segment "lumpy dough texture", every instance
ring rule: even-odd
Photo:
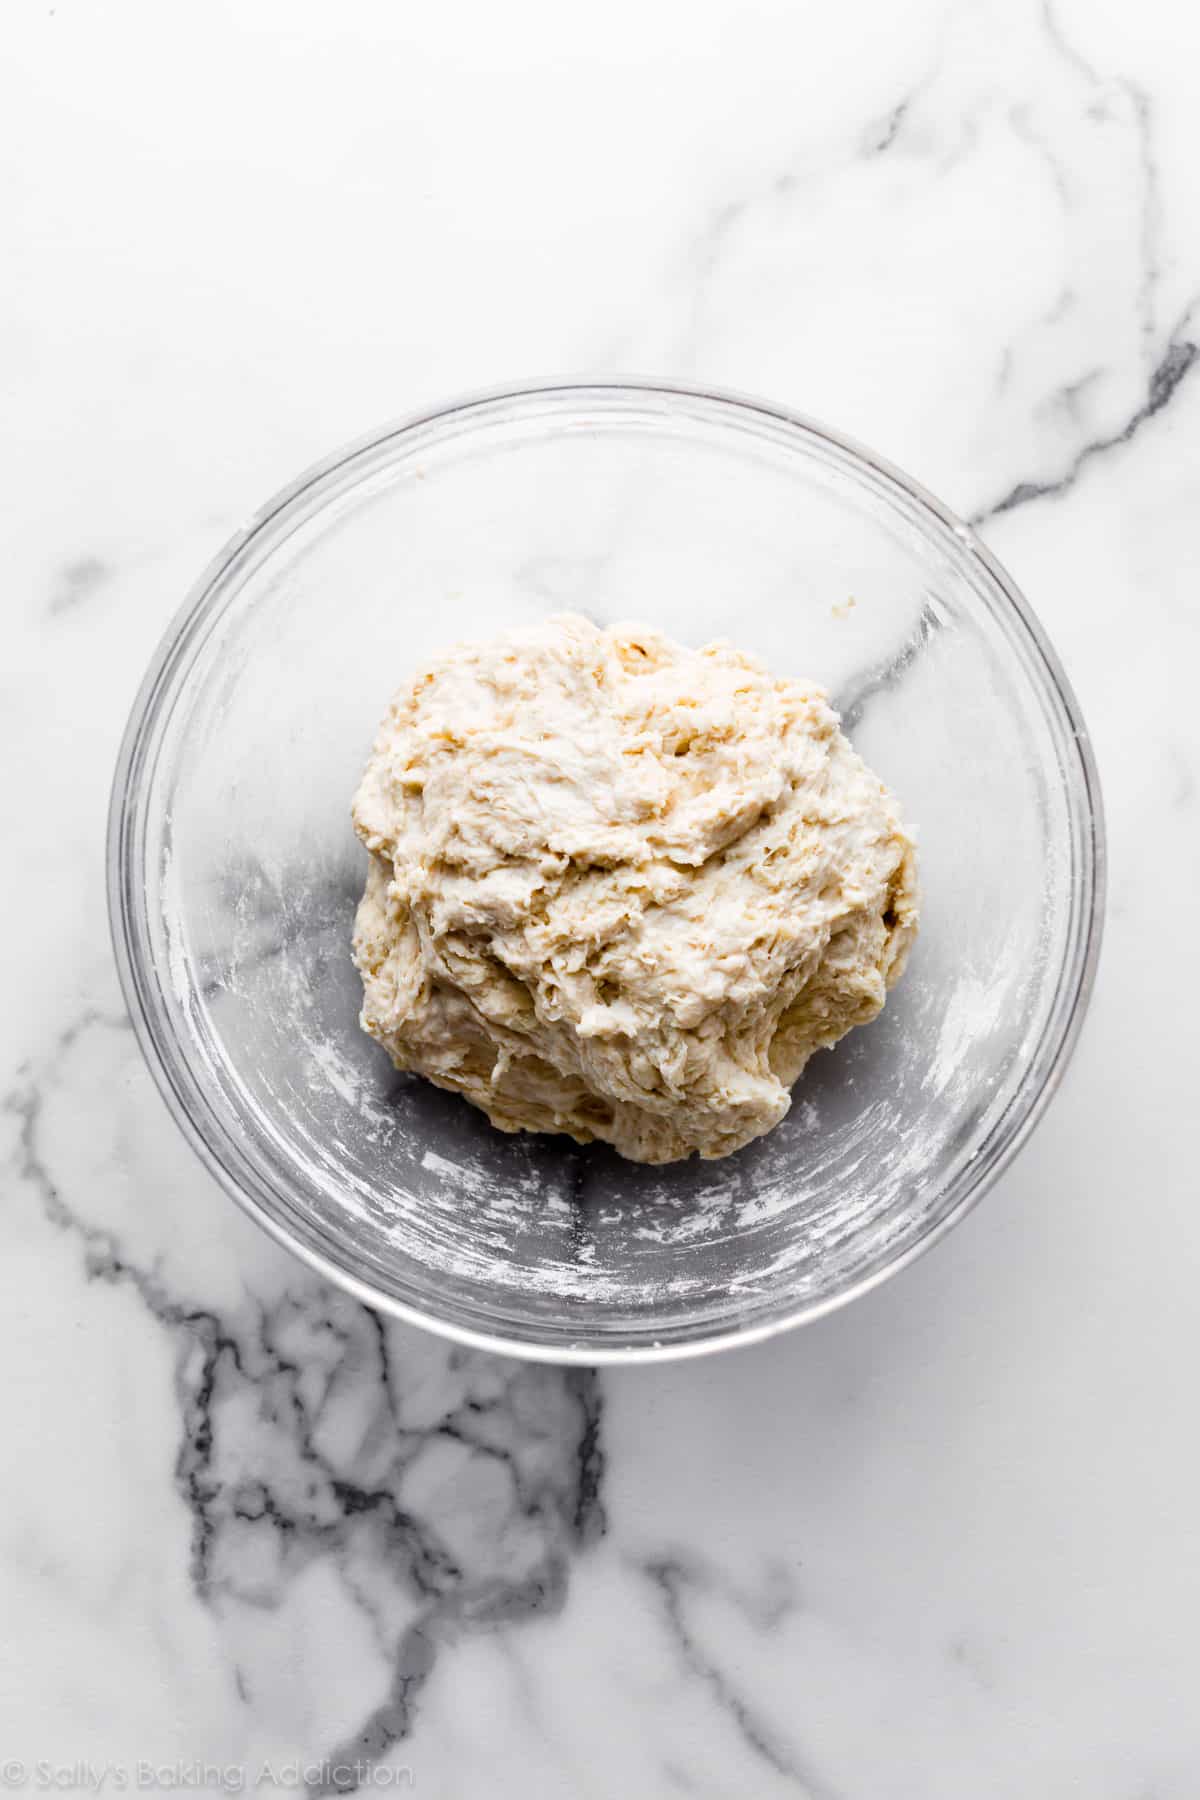
[[[599,629],[580,616],[561,616],[488,642],[462,644],[436,659],[393,699],[354,803],[355,826],[371,856],[353,947],[364,985],[362,1023],[398,1066],[467,1096],[499,1129],[564,1132],[580,1142],[602,1139],[639,1163],[725,1156],[772,1127],[789,1111],[789,1090],[813,1052],[875,1017],[902,968],[917,926],[914,850],[889,793],[849,745],[821,689],[804,681],[772,678],[756,660],[721,641],[690,652],[640,624]]]

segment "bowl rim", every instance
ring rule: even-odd
[[[1107,840],[1100,780],[1093,747],[1075,692],[1050,641],[1022,591],[970,524],[889,459],[799,410],[733,389],[638,375],[589,375],[524,381],[471,391],[441,404],[416,410],[351,440],[312,464],[253,513],[204,566],[166,627],[134,697],[114,770],[108,811],[106,865],[109,924],[119,981],[140,1051],[173,1120],[219,1185],[259,1227],[316,1273],[371,1309],[471,1348],[534,1362],[591,1366],[666,1362],[752,1345],[834,1313],[897,1275],[936,1245],[976,1206],[1023,1147],[1047,1110],[1074,1052],[1093,991],[1103,936],[1107,880]],[[156,704],[221,580],[254,539],[306,492],[348,463],[395,440],[505,402],[591,396],[704,402],[786,427],[825,446],[893,486],[951,533],[979,564],[1030,642],[1066,717],[1078,757],[1082,797],[1082,876],[1089,889],[1071,1001],[1046,1073],[1004,1142],[949,1209],[899,1254],[836,1293],[798,1304],[757,1324],[725,1326],[683,1341],[630,1343],[541,1343],[465,1326],[379,1290],[311,1244],[301,1241],[251,1193],[213,1148],[171,1063],[175,1035],[162,1029],[134,943],[130,884],[125,878],[136,826],[136,790],[132,778],[158,712]]]

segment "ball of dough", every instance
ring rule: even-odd
[[[355,826],[371,856],[353,947],[364,985],[363,1025],[401,1068],[465,1095],[500,1129],[563,1132],[583,1143],[599,1138],[639,1163],[725,1156],[772,1127],[788,1112],[791,1086],[814,1051],[876,1016],[901,970],[917,927],[914,850],[889,793],[849,745],[818,686],[770,676],[756,660],[721,641],[692,652],[637,624],[601,630],[580,616],[561,616],[486,643],[464,643],[435,660],[394,697],[353,805]]]

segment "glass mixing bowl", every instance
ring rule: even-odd
[[[966,1212],[1025,1139],[1065,1067],[1094,973],[1102,919],[1103,841],[1097,775],[1076,700],[1027,604],[973,533],[899,472],[814,423],[746,398],[648,384],[592,382],[478,397],[402,423],[328,460],[268,505],[204,576],[169,631],[139,694],[118,763],[110,826],[110,902],[120,975],[144,1052],[173,1113],[209,1167],[252,1216],[311,1265],[371,1305],[470,1343],[553,1361],[641,1360],[747,1342],[828,1311],[902,1267]],[[463,1100],[394,1070],[356,1023],[361,993],[349,941],[367,860],[351,829],[349,803],[391,691],[436,648],[571,608],[602,622],[635,616],[692,645],[726,635],[780,672],[825,683],[856,746],[896,794],[919,835],[924,902],[921,938],[881,1018],[809,1064],[783,1124],[726,1161],[648,1168],[553,1136],[503,1136]]]

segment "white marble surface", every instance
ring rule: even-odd
[[[1197,472],[1200,467],[1200,127],[1196,11],[1170,0],[798,5],[779,0],[515,6],[18,0],[0,69],[3,626],[3,1253],[0,1257],[0,1777],[15,1788],[297,1787],[304,1762],[377,1757],[362,1783],[433,1797],[810,1796],[815,1800],[1194,1800],[1200,1793],[1200,1216],[1195,1179]],[[865,438],[974,518],[1023,584],[1067,663],[1096,736],[1113,853],[1108,935],[1093,1010],[1067,1082],[1034,1140],[982,1208],[915,1269],[831,1321],[738,1356],[596,1377],[460,1356],[322,1289],[256,1234],[204,1175],[164,1114],[125,1026],[108,948],[101,876],[106,788],[126,711],[151,648],[196,570],[260,501],[324,450],[396,413],[508,377],[621,368],[758,389]]]

